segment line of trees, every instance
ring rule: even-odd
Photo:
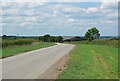
[[[64,39],[63,38],[62,36],[50,36],[49,34],[45,34],[47,35],[41,36],[39,37],[39,41],[46,42],[60,42]]]
[[[98,29],[94,27],[90,29],[88,29],[88,30],[85,34],[85,39],[89,41],[95,40],[96,39],[100,37],[100,34]],[[46,34],[46,35],[38,37],[39,39],[39,41],[46,42],[60,42],[64,39],[63,38],[62,36],[51,36],[48,34]],[[2,38],[5,39],[12,38],[13,39],[17,39],[19,37],[15,36],[11,36],[3,35]]]

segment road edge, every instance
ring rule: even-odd
[[[76,46],[74,45],[72,50],[67,54],[62,57],[54,64],[49,68],[41,75],[36,78],[37,79],[50,79],[54,81],[56,79],[58,79],[60,73],[62,73],[67,67],[67,66],[70,56],[71,51],[73,51]],[[73,45],[73,44],[72,43],[72,45]]]

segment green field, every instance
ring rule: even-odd
[[[94,44],[92,43],[87,44],[82,42],[74,42],[72,43],[76,45],[76,46],[72,52],[70,54],[70,59],[67,66],[67,70],[66,68],[59,76],[60,79],[114,79],[118,78],[118,49],[116,45],[117,45],[115,41],[114,42],[112,41],[108,41],[105,43],[104,43],[105,41],[104,41],[99,42],[98,40],[96,44],[94,41]],[[112,42],[110,43],[106,43],[108,42]]]
[[[55,43],[39,42],[36,43],[31,44],[33,45],[23,45],[19,46],[21,45],[17,46],[13,46],[7,47],[1,50],[0,51],[0,56],[4,57],[2,58],[15,55],[21,53],[33,50],[37,49],[51,46],[55,45]]]

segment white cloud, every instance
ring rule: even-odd
[[[120,0],[2,0],[2,2],[118,2]]]
[[[48,8],[48,9],[58,12],[56,11],[61,12],[72,12],[77,13],[84,12],[86,10],[83,8],[78,7],[80,8],[76,7],[73,7],[73,6],[58,4],[60,5],[54,5],[54,8],[53,5],[49,5]]]
[[[84,12],[86,10],[83,8],[71,7],[68,6],[68,7],[63,8],[63,11],[66,12],[76,12],[74,13],[80,12]]]
[[[70,23],[74,22],[74,19],[68,19],[69,24]]]
[[[114,9],[112,8],[117,9],[118,7],[118,3],[116,2],[102,2],[102,4],[100,8],[103,9]]]
[[[28,22],[23,22],[19,25],[24,29],[32,29],[35,28],[31,25],[35,25],[35,24]]]
[[[100,23],[105,24],[111,24],[115,23],[111,20],[106,20],[108,21],[100,21]]]
[[[48,2],[48,0],[3,0],[0,2]]]
[[[100,2],[119,2],[119,0],[100,0]]]
[[[88,27],[95,26],[101,26],[105,25],[107,27],[111,25],[112,27],[114,23],[115,24],[116,24],[117,18],[117,9],[113,8],[113,5],[116,5],[112,3],[102,3],[102,5],[101,6],[85,8],[81,8],[80,6],[75,6],[64,4],[59,4],[51,5],[53,4],[45,5],[45,7],[43,3],[27,3],[21,2],[16,5],[18,5],[16,8],[13,3],[9,4],[10,5],[12,4],[14,7],[10,8],[11,7],[7,8],[9,6],[4,4],[4,8],[3,13],[4,15],[9,13],[9,16],[2,16],[4,17],[3,21],[7,23],[8,22],[14,23],[18,24],[14,26],[19,27],[21,27],[23,29],[31,29],[31,30],[36,28],[37,29],[47,27],[45,28],[50,28],[52,29],[62,27],[70,27],[74,29],[87,29]],[[6,27],[9,25],[5,26],[4,24],[4,27]],[[12,16],[11,17],[10,15],[14,15]],[[13,23],[12,27],[14,25]],[[15,16],[16,15],[18,16]],[[17,23],[18,22],[20,23]]]
[[[33,9],[28,9],[30,10],[26,10],[26,15],[31,16],[35,14],[35,10]]]
[[[28,5],[31,5],[31,7],[35,7],[44,5],[46,3],[44,2],[32,2]]]
[[[19,10],[17,9],[5,9],[7,10],[2,10],[2,14],[5,15],[14,15],[19,13]]]
[[[95,13],[99,12],[99,8],[96,7],[92,7],[87,9],[87,13]]]
[[[12,15],[13,13],[13,15],[17,14],[21,14],[28,13],[28,15],[33,15],[35,11],[34,9],[38,7],[39,9],[41,7],[46,3],[42,2],[2,2],[2,11],[4,15],[7,14]],[[23,12],[22,13],[22,11],[23,11]]]

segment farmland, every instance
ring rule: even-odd
[[[90,41],[92,42],[87,41],[69,42],[64,42],[70,44],[74,44],[75,46],[75,48],[71,51],[70,56],[69,63],[68,61],[67,67],[58,77],[58,78],[63,79],[114,79],[118,78],[118,40],[98,40],[94,41]],[[37,49],[52,46],[56,44],[53,42],[42,42],[36,39],[28,38],[19,38],[17,39],[3,39],[3,45],[2,43],[3,48],[4,49],[0,51],[0,56],[1,54],[3,58],[11,56],[25,52]]]
[[[7,57],[15,55],[21,53],[33,50],[37,49],[51,46],[56,45],[54,43],[44,42],[39,42],[38,40],[34,39],[30,38],[32,39],[28,38],[30,39],[26,38],[20,38],[16,39],[10,39],[12,40],[8,39],[3,39],[2,42],[2,48],[4,49],[0,50],[0,56],[4,58]]]
[[[2,41],[2,47],[4,48],[14,46],[29,45],[31,44],[36,41],[32,39],[22,39],[18,38],[20,39],[12,39],[14,40],[4,39]]]
[[[75,45],[76,45],[76,46],[72,52],[70,54],[70,59],[67,65],[67,69],[64,70],[59,76],[60,79],[114,79],[118,78],[118,41],[114,40],[110,40],[108,41],[97,41],[89,42],[85,41],[79,42],[70,42]]]

